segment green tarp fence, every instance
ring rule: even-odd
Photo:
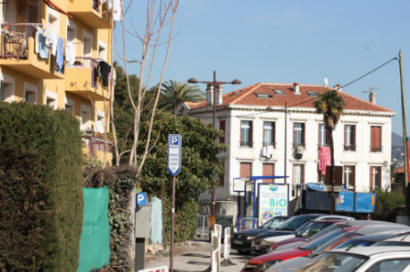
[[[110,259],[110,228],[108,216],[109,190],[106,186],[101,188],[83,188],[84,207],[83,216],[83,223],[80,244],[80,252],[78,272],[88,272],[92,270],[101,268],[109,263]]]

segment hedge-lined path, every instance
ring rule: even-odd
[[[175,246],[174,255],[174,270],[182,272],[185,271],[206,271],[210,265],[210,242],[196,241],[192,242],[179,243]],[[221,272],[233,272],[240,271],[246,263],[249,257],[241,255],[236,255],[234,249],[231,255],[231,260],[236,265],[226,266],[221,266]],[[160,254],[155,255],[147,254],[145,268],[152,268],[165,265],[169,267],[169,254]]]

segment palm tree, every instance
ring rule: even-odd
[[[172,111],[174,114],[184,102],[195,102],[199,101],[204,100],[204,93],[196,86],[184,83],[171,80],[164,83],[161,92],[159,103],[159,108],[165,111]]]
[[[326,131],[329,138],[331,158],[331,164],[330,179],[332,183],[332,203],[331,212],[334,213],[335,206],[334,205],[334,182],[333,178],[334,170],[334,153],[333,132],[339,120],[344,108],[345,104],[343,97],[339,94],[337,90],[331,90],[321,93],[315,103],[316,112],[323,114],[323,119]]]

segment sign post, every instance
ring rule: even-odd
[[[168,161],[167,166],[169,173],[173,176],[172,181],[172,199],[171,220],[171,224],[170,259],[170,272],[174,271],[173,268],[173,256],[174,236],[175,214],[175,177],[180,170],[181,166],[181,157],[182,139],[181,135],[177,134],[169,134],[168,137]]]

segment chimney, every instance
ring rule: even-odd
[[[219,105],[223,103],[223,92],[222,85],[217,85],[215,92],[216,100],[216,105]]]
[[[302,94],[300,92],[300,86],[298,82],[294,82],[296,83],[293,83],[293,90],[294,94],[298,95]]]
[[[373,103],[371,104],[376,104],[376,93],[371,91],[369,93],[369,102]]]
[[[208,84],[206,90],[206,97],[207,105],[211,105],[211,107],[214,103],[214,87],[212,85]]]
[[[334,90],[335,90],[339,92],[343,91],[342,90],[342,88],[340,84],[336,84],[335,86],[334,84],[334,88],[333,86]]]

